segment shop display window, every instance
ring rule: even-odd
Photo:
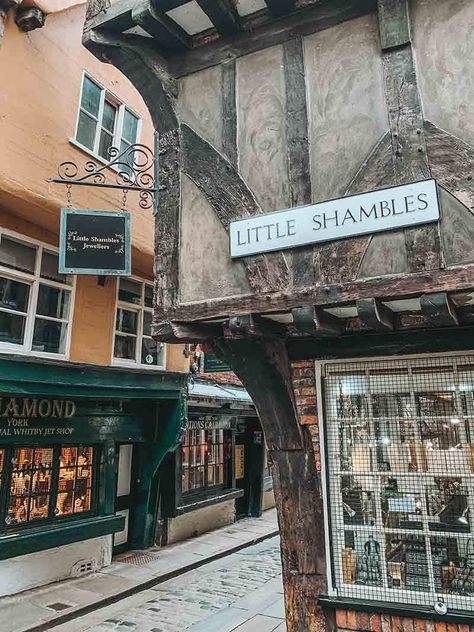
[[[9,527],[47,521],[92,511],[94,507],[94,487],[95,451],[92,447],[80,446],[56,447],[20,447],[0,449],[0,492],[6,499],[5,527]]]
[[[334,590],[340,596],[432,606],[441,598],[449,608],[471,611],[474,607],[474,526],[471,517],[474,503],[474,358],[459,355],[451,357],[416,358],[365,362],[327,363],[322,367],[327,455],[331,541],[334,558]]]
[[[225,455],[228,441],[227,432],[222,429],[191,429],[186,431],[182,446],[182,493],[193,492],[218,487],[224,487],[226,481],[225,468],[226,460]]]

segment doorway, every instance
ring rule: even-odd
[[[133,518],[134,496],[133,491],[134,449],[134,444],[120,444],[119,449],[115,510],[116,515],[121,515],[125,517],[125,526],[123,531],[114,534],[114,553],[119,553],[128,550],[130,547],[131,531]]]

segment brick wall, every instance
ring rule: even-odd
[[[300,423],[307,426],[312,436],[314,450],[317,469],[320,471],[321,467],[321,463],[317,406],[317,402],[315,372],[314,361],[299,361],[292,364],[292,379],[297,409],[300,419]]]
[[[450,624],[420,619],[414,619],[410,617],[402,617],[379,613],[371,614],[353,611],[338,610],[336,614],[336,622],[337,630],[343,632],[349,631],[353,632],[474,632],[474,627],[466,624]]]

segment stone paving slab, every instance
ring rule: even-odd
[[[249,547],[250,555],[245,555],[240,551],[167,581],[152,589],[139,593],[120,602],[64,624],[56,628],[57,632],[261,632],[285,631],[284,622],[279,538],[275,537]]]
[[[252,545],[256,540],[273,536],[278,532],[276,509],[266,511],[261,518],[246,518],[232,525],[218,529],[211,533],[161,549],[155,548],[144,551],[150,559],[148,563],[138,566],[123,562],[124,555],[116,557],[110,566],[80,579],[72,579],[27,591],[16,596],[0,598],[0,609],[2,613],[0,632],[48,632],[53,628],[59,632],[67,619],[98,608],[110,607],[114,600],[123,600],[128,598],[128,593],[147,592],[153,582],[166,581],[169,574],[179,574],[186,571],[189,566],[207,564],[217,557],[231,553],[239,547]],[[71,607],[59,612],[49,609],[47,605],[56,602],[65,603]],[[122,625],[118,629],[122,632],[133,627]],[[105,624],[105,629],[113,629],[110,624],[103,623],[101,629]],[[248,568],[249,579],[251,583],[252,568]],[[77,631],[82,628],[72,626],[70,630]],[[136,625],[132,632],[142,632]],[[144,627],[147,631],[151,630],[147,622]],[[181,627],[175,632],[183,632]],[[175,631],[169,626],[170,632]]]

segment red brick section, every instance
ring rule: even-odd
[[[370,615],[366,613],[350,610],[338,610],[336,613],[336,630],[339,632],[474,632],[474,626],[463,624],[449,624],[408,617],[392,616],[380,613]]]
[[[300,423],[307,426],[312,436],[314,450],[317,469],[320,471],[321,467],[321,462],[317,408],[317,400],[314,361],[299,361],[292,364],[292,379],[297,409],[300,419]]]

